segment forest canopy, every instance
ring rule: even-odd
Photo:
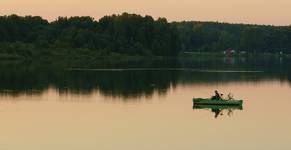
[[[124,13],[120,15],[105,16],[98,20],[91,17],[59,17],[54,21],[50,22],[38,16],[19,16],[15,15],[5,16],[0,16],[0,58],[19,57],[27,58],[43,56],[50,57],[58,56],[62,57],[67,56],[81,56],[85,55],[94,56],[109,56],[113,54],[140,56],[177,56],[182,52],[207,52],[220,53],[228,49],[232,49],[252,53],[291,53],[291,26],[285,26],[250,25],[242,24],[234,24],[211,22],[198,22],[194,21],[184,22],[173,22],[169,23],[165,18],[154,19],[150,16],[144,16],[133,14]]]
[[[60,17],[56,20],[52,22],[45,20],[40,17],[27,16],[23,17],[15,15],[0,17],[0,53],[9,54],[16,54],[27,57],[34,55],[48,55],[57,54],[70,55],[74,53],[77,55],[91,54],[92,53],[99,55],[106,55],[110,53],[114,53],[130,55],[167,56],[175,56],[179,53],[180,47],[180,43],[178,33],[175,27],[168,23],[165,18],[160,18],[155,20],[150,16],[146,16],[144,17],[139,15],[123,13],[122,15],[105,16],[96,22],[92,17]]]
[[[260,25],[238,24],[221,23],[213,22],[198,22],[192,21],[190,22],[177,22],[171,23],[176,26],[180,36],[182,51],[203,52],[205,51],[210,52],[221,52],[225,50],[230,49],[252,53],[291,53],[291,26],[280,26]]]

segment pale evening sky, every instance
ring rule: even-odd
[[[53,20],[59,16],[91,16],[97,19],[105,15],[118,14],[124,12],[135,13],[143,15],[150,15],[155,18],[160,17],[165,17],[170,21],[194,20],[201,21],[214,21],[236,23],[266,24],[275,25],[291,25],[291,0],[0,0],[0,16],[13,14],[24,15],[37,15],[49,20]]]

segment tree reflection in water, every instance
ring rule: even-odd
[[[39,94],[51,87],[57,89],[61,95],[70,92],[80,94],[90,94],[98,90],[103,96],[120,97],[125,100],[128,98],[138,98],[142,96],[150,97],[155,93],[161,95],[165,95],[170,88],[174,88],[179,85],[208,84],[217,84],[231,82],[249,81],[256,82],[275,79],[280,80],[285,80],[290,81],[291,77],[290,72],[287,68],[291,61],[284,61],[286,64],[279,64],[274,61],[269,61],[265,60],[256,62],[244,60],[242,64],[240,61],[233,61],[239,63],[227,64],[221,60],[216,61],[212,60],[199,60],[195,61],[191,59],[187,59],[175,60],[162,60],[150,62],[143,61],[142,63],[136,62],[127,62],[111,64],[107,62],[87,64],[89,66],[83,66],[58,62],[42,63],[0,63],[0,94],[4,95],[17,96],[23,94]],[[137,68],[139,69],[119,70],[85,70],[67,70],[73,67],[92,68]],[[264,72],[223,72],[223,70],[259,70]],[[221,72],[213,71],[210,70],[220,70]],[[155,69],[148,69],[150,68],[157,68]],[[200,70],[207,70],[205,72]],[[216,109],[214,112],[218,112]],[[232,114],[230,111],[228,114]]]

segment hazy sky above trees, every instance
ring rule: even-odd
[[[50,20],[54,20],[58,16],[91,16],[97,19],[105,15],[109,15],[124,12],[135,13],[143,15],[147,14],[156,18],[159,17],[165,17],[170,21],[192,20],[205,21],[215,21],[237,23],[251,23],[262,24],[285,25],[291,25],[291,0],[0,0],[0,15],[8,15],[12,14],[25,15],[38,15]]]

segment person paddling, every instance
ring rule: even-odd
[[[219,94],[217,90],[215,90],[215,96],[212,97],[212,100],[221,100],[222,99],[222,95],[224,94]]]

